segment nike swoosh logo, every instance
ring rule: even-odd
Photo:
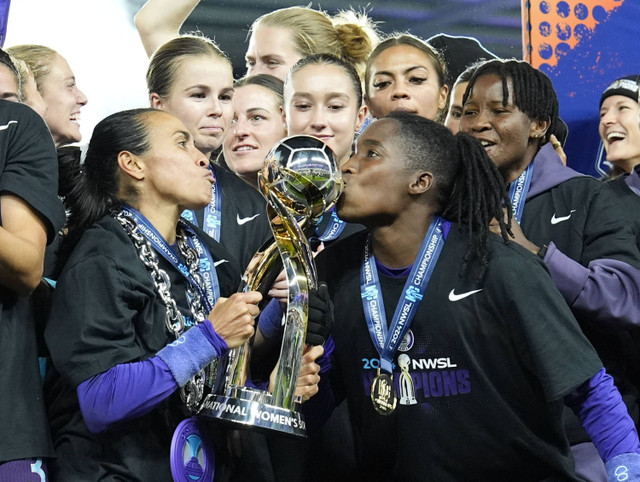
[[[449,300],[453,302],[458,301],[472,295],[481,291],[483,290],[481,289],[466,292],[465,293],[457,294],[454,293],[454,289],[453,288],[449,294]]]
[[[260,213],[256,214],[256,215],[248,217],[240,218],[239,214],[237,214],[237,224],[239,225],[243,225],[246,223],[251,221],[260,215]]]
[[[8,124],[2,125],[0,126],[0,130],[6,130],[10,125],[14,123],[16,124],[19,123],[15,120],[12,120],[7,123]]]
[[[226,259],[222,259],[217,261],[216,261],[213,263],[215,268],[216,267],[219,265],[223,263],[228,262],[228,260]]]
[[[577,210],[571,210],[569,215],[560,217],[556,217],[555,212],[553,215],[551,219],[551,224],[553,224],[554,225],[567,220],[571,218],[572,213],[576,211]]]

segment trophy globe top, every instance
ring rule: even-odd
[[[267,156],[262,170],[259,174],[259,183],[264,196],[276,195],[282,203],[294,212],[297,217],[309,217],[312,223],[335,204],[342,191],[343,186],[342,175],[338,161],[334,153],[324,142],[317,138],[305,135],[298,135],[284,138],[276,144]]]

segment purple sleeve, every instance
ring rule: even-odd
[[[281,306],[277,299],[274,298],[265,306],[260,315],[258,323],[258,327],[262,333],[266,338],[277,339],[281,338],[283,333],[284,327],[282,323],[283,311]]]
[[[630,326],[640,326],[640,271],[627,263],[618,260],[608,259],[598,259],[589,263],[588,267],[583,266],[558,250],[554,243],[550,243],[544,259],[551,273],[552,279],[567,302],[574,312],[588,314],[591,319],[609,328],[624,329]]]
[[[77,388],[78,399],[83,418],[89,430],[93,433],[98,433],[105,430],[113,423],[127,420],[141,416],[149,412],[177,389],[178,385],[166,364],[159,357],[154,357],[148,360],[118,365],[81,383]]]
[[[583,427],[595,445],[602,459],[606,462],[618,455],[628,453],[640,453],[640,444],[635,426],[610,375],[608,375],[603,367],[599,372],[564,398],[565,404],[570,407],[580,420]]]
[[[183,386],[193,377],[217,357],[222,356],[228,349],[226,342],[217,334],[209,321],[198,325],[182,334],[177,340],[169,344],[157,353],[157,356],[163,360],[169,368],[179,386]]]
[[[217,334],[210,323],[201,323],[183,334],[179,339],[160,350],[156,356],[144,361],[120,364],[81,383],[76,389],[82,414],[88,429],[94,433],[102,432],[114,423],[128,420],[148,413],[178,388],[183,385],[215,358],[227,350],[226,342]]]
[[[335,349],[335,343],[332,337],[330,336],[323,345],[324,351],[323,355],[316,360],[316,363],[321,367],[320,372],[321,374],[329,372],[332,366],[332,359],[333,353]]]

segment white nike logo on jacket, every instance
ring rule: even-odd
[[[465,298],[481,291],[482,291],[482,289],[474,290],[459,294],[454,293],[455,289],[452,289],[448,296],[450,301],[454,302]]]
[[[0,126],[0,130],[5,130],[12,124],[18,124],[18,121],[14,120],[12,120],[7,123],[8,124],[2,125]]]
[[[237,214],[237,224],[240,225],[246,224],[246,223],[251,221],[261,214],[259,213],[253,216],[245,217],[244,218],[240,218],[239,214]]]
[[[577,210],[571,210],[568,216],[556,217],[556,214],[554,213],[551,219],[551,224],[553,224],[554,225],[567,220],[571,218],[572,213],[576,211]]]

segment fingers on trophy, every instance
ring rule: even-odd
[[[240,291],[256,290],[266,293],[265,285],[273,281],[282,267],[286,275],[289,293],[285,319],[285,325],[272,393],[245,385],[248,374],[250,342],[230,351],[224,359],[209,368],[206,378],[206,394],[198,412],[199,416],[232,422],[260,429],[268,429],[299,436],[306,436],[304,419],[298,408],[298,398],[295,394],[301,367],[309,310],[309,290],[317,289],[318,285],[315,265],[308,237],[325,212],[333,207],[342,191],[342,177],[338,161],[329,147],[315,137],[299,135],[286,138],[273,147],[258,175],[261,192],[267,201],[267,210],[275,242],[257,254],[244,275]]]

